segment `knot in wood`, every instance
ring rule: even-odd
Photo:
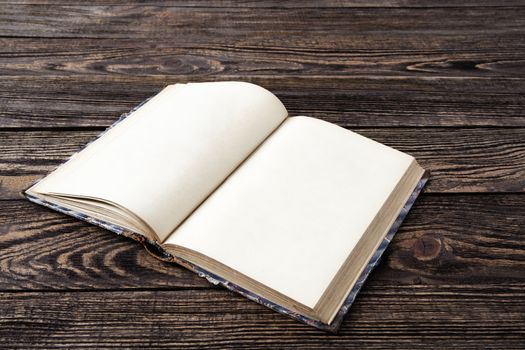
[[[439,256],[442,247],[442,243],[440,239],[430,236],[422,236],[413,244],[412,248],[413,254],[415,258],[421,261],[428,261],[434,259]]]

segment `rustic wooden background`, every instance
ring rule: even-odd
[[[354,348],[524,348],[525,340],[525,1],[513,0],[377,0],[309,2],[251,1],[126,1],[10,1],[0,3],[0,347],[48,347],[227,348],[324,348],[331,346]],[[231,80],[253,81],[275,92],[293,115],[301,113],[330,121],[417,156],[421,164],[432,172],[432,179],[348,315],[338,335],[325,334],[208,283],[180,267],[156,261],[136,243],[22,200],[20,191],[59,164],[130,108],[172,82]]]

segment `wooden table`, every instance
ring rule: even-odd
[[[10,1],[0,3],[0,347],[37,347],[238,348],[325,348],[329,346],[355,348],[524,348],[525,337],[525,2],[517,0],[428,0],[328,1],[324,3],[265,1],[246,1],[243,7],[232,1],[139,1],[120,4],[115,1]],[[19,192],[55,167],[129,109],[167,84],[178,82],[228,80],[252,81],[278,94],[292,115],[305,114],[330,121],[416,156],[422,165],[433,172],[431,181],[364,288],[337,335],[325,334],[209,283],[182,268],[155,260],[134,242],[24,201]]]

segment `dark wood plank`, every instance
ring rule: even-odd
[[[246,7],[263,8],[267,7],[286,8],[328,8],[333,7],[338,8],[371,7],[401,7],[416,8],[437,7],[441,8],[448,7],[487,7],[524,6],[523,2],[519,0],[500,0],[496,2],[492,0],[442,0],[438,1],[428,0],[328,0],[321,1],[305,0],[293,0],[289,1],[269,0],[260,1],[250,0],[192,0],[188,1],[182,0],[161,1],[157,0],[135,0],[133,1],[126,1],[125,5],[149,5],[171,7],[180,7],[201,8],[218,7],[233,8]],[[86,1],[48,0],[1,0],[0,4],[37,5],[47,4],[48,5],[85,5]],[[116,6],[122,6],[124,2],[116,0],[93,0],[88,3],[91,5]]]
[[[427,195],[420,197],[384,256],[383,260],[368,282],[373,289],[394,295],[421,291],[439,293],[441,286],[464,293],[479,291],[483,289],[508,290],[510,294],[525,287],[525,245],[523,228],[525,224],[525,195],[513,194],[483,195]],[[28,201],[0,201],[0,291],[42,290],[121,289],[212,287],[206,281],[176,265],[161,262],[151,256],[136,242],[28,202]]]
[[[420,197],[387,251],[383,268],[377,269],[374,279],[388,285],[432,285],[438,289],[442,286],[462,285],[476,288],[486,284],[494,288],[509,288],[509,293],[512,289],[510,285],[520,289],[525,281],[525,230],[525,195],[484,195],[424,195]]]
[[[37,206],[25,201],[0,201],[0,250],[2,254],[0,260],[0,290],[35,290],[58,289],[74,290],[87,289],[114,289],[204,287],[209,288],[209,283],[190,272],[177,265],[163,262],[151,256],[139,243],[77,220]]]
[[[204,42],[229,43],[234,47],[256,45],[294,48],[294,43],[323,43],[327,48],[342,47],[356,34],[374,33],[385,37],[397,33],[419,32],[422,40],[430,40],[436,36],[462,32],[465,36],[483,33],[482,28],[489,29],[492,34],[513,32],[517,35],[525,32],[525,7],[504,7],[495,9],[490,7],[468,8],[457,8],[452,11],[447,8],[422,8],[418,9],[390,8],[305,8],[284,10],[277,8],[254,9],[246,8],[229,9],[213,8],[174,8],[159,6],[99,6],[85,5],[81,6],[17,5],[5,4],[0,15],[0,35],[14,37],[62,37],[123,38],[172,40],[177,44],[187,44],[198,45]]]
[[[387,129],[354,129],[356,132],[415,156],[423,167],[431,172],[431,180],[427,187],[427,192],[523,192],[525,188],[525,128],[456,129],[430,128],[399,128],[394,130]],[[0,188],[1,199],[11,199],[20,198],[20,191],[30,186],[38,175],[43,176],[65,161],[71,155],[98,135],[100,131],[81,131],[64,132],[50,131],[0,132],[0,179],[2,184]]]
[[[258,348],[467,348],[522,349],[525,342],[525,194],[525,58],[525,2],[518,0],[414,1],[410,0],[246,1],[215,0],[195,1],[118,1],[0,0],[0,121],[0,347],[10,348]],[[125,111],[171,82],[245,80],[259,84],[278,94],[292,115],[304,114],[330,121],[412,154],[432,171],[432,180],[363,289],[338,335],[329,335],[303,325],[220,288],[175,265],[160,262],[147,254],[137,243],[22,200],[18,192],[67,158]]]
[[[525,86],[523,78],[494,78],[399,77],[358,76],[354,77],[287,77],[269,76],[245,77],[226,75],[169,75],[147,76],[87,74],[86,75],[34,76],[11,76],[0,80],[0,128],[94,127],[107,127],[122,113],[126,112],[143,100],[155,94],[166,85],[181,82],[229,80],[244,80],[258,84],[275,93],[283,102],[291,115],[306,115],[323,119],[349,128],[369,126],[525,126]],[[107,63],[101,62],[99,68],[103,70]]]
[[[278,314],[245,299],[222,290],[174,291],[51,293],[0,293],[0,301],[5,311],[0,317],[0,339],[5,347],[68,348],[105,348],[110,347],[141,348],[243,348],[297,348],[304,349],[333,347],[379,349],[401,348],[405,349],[438,348],[474,348],[483,343],[483,348],[500,349],[521,349],[524,341],[523,315],[525,307],[523,291],[510,295],[506,292],[478,293],[452,293],[443,288],[440,294],[416,293],[409,295],[394,295],[364,290],[358,298],[338,335],[327,334]]]
[[[487,32],[480,35],[466,35],[462,32],[433,36],[431,40],[423,41],[419,32],[367,33],[359,32],[334,38],[335,42],[297,40],[286,47],[269,44],[217,42],[213,40],[187,43],[180,43],[170,38],[161,38],[154,41],[125,38],[114,39],[88,38],[49,38],[45,41],[38,38],[0,38],[0,74],[5,75],[66,75],[70,74],[163,75],[176,75],[191,74],[195,76],[224,75],[253,76],[261,75],[342,76],[369,75],[394,76],[442,76],[465,77],[472,76],[525,77],[525,60],[522,53],[525,42],[524,32],[509,31],[502,33]]]

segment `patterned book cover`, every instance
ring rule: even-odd
[[[104,221],[74,210],[52,203],[33,195],[23,192],[24,196],[30,201],[87,222],[118,234],[135,240],[143,244],[147,251],[155,257],[164,261],[174,262],[196,273],[201,277],[206,278],[211,284],[221,285],[232,291],[236,292],[247,298],[265,306],[273,310],[289,316],[301,322],[329,332],[337,332],[343,320],[367,278],[373,269],[379,262],[382,255],[428,180],[428,172],[425,172],[396,219],[383,240],[354,285],[331,323],[327,324],[290,310],[253,293],[227,280],[181,258],[174,256],[165,250],[156,242],[150,240],[144,236],[117,225]],[[101,133],[99,137],[146,103],[148,98],[130,111],[124,114],[106,130]],[[87,147],[92,141],[83,147]],[[69,157],[71,158],[78,152]]]

